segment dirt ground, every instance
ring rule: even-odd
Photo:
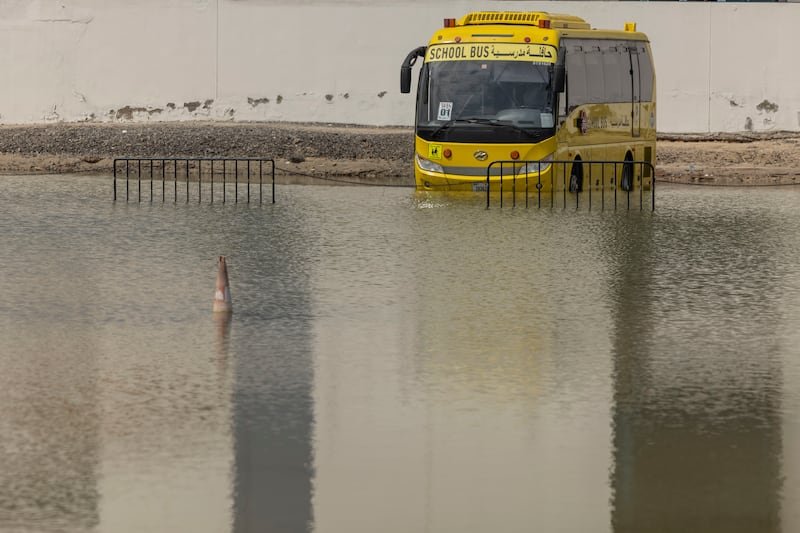
[[[687,183],[715,185],[784,185],[800,183],[800,133],[777,132],[767,134],[700,136],[676,135],[665,135],[660,137],[657,144],[657,175],[660,180]]]
[[[413,154],[413,131],[409,128],[394,127],[382,128],[341,125],[281,123],[186,123],[112,124],[83,123],[0,126],[0,174],[94,173],[111,174],[114,157],[267,157],[275,159],[277,175],[285,180],[300,176],[311,182],[380,183],[396,185],[413,185],[411,162]],[[800,133],[773,132],[753,134],[683,135],[660,135],[657,146],[657,178],[662,181],[712,185],[776,185],[800,183]]]

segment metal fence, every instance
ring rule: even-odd
[[[579,160],[537,161],[503,160],[489,163],[485,184],[487,210],[494,196],[502,209],[509,196],[513,207],[524,204],[527,209],[532,204],[536,207],[565,208],[573,206],[577,209],[583,207],[590,209],[597,206],[601,209],[623,207],[655,210],[655,167],[648,161],[583,161]]]
[[[259,158],[114,158],[113,167],[113,200],[118,201],[118,181],[124,180],[125,202],[131,200],[131,187],[135,184],[135,200],[141,202],[144,189],[146,202],[160,199],[164,203],[169,196],[176,203],[181,195],[187,204],[191,199],[191,191],[196,189],[196,199],[199,204],[203,201],[203,193],[205,188],[210,204],[216,200],[225,203],[231,201],[237,203],[241,200],[251,203],[251,187],[258,186],[258,202],[263,203],[263,188],[265,175],[271,182],[271,203],[275,204],[275,160]],[[229,198],[228,188],[233,188],[233,198]],[[240,194],[240,184],[244,191]],[[158,189],[156,184],[160,185],[160,195]]]

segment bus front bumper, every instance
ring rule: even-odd
[[[423,169],[417,160],[415,166],[415,176],[416,186],[418,190],[437,191],[487,192],[487,187],[492,191],[522,191],[550,190],[552,185],[552,175],[550,165],[545,163],[541,164],[541,170],[537,167],[535,171],[524,172],[521,165],[513,169],[513,165],[496,166],[492,167],[487,177],[488,166],[465,169],[460,169],[462,173],[444,170],[440,172]]]

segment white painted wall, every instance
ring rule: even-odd
[[[541,10],[579,14],[596,27],[622,28],[624,21],[633,21],[650,36],[656,65],[659,102],[658,129],[662,132],[743,132],[748,120],[753,130],[800,130],[800,73],[789,55],[800,47],[800,33],[794,30],[800,15],[800,3],[653,2],[558,2],[443,0],[434,3],[419,0],[135,0],[100,2],[93,0],[0,0],[0,123],[37,123],[50,121],[169,120],[216,119],[353,123],[375,125],[410,125],[413,120],[413,97],[399,94],[399,66],[407,51],[424,43],[445,17],[459,17],[472,10]]]

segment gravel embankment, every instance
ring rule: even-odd
[[[76,172],[111,173],[113,158],[124,157],[261,157],[275,159],[278,175],[304,175],[322,177],[345,177],[360,180],[413,185],[412,159],[413,153],[413,134],[411,128],[372,128],[359,126],[279,123],[183,123],[118,124],[66,123],[43,125],[0,125],[0,173],[63,173]]]
[[[334,180],[402,185],[413,185],[412,159],[413,153],[413,133],[411,128],[287,123],[172,122],[168,123],[65,123],[34,125],[0,125],[0,174],[85,172],[110,175],[115,157],[262,157],[275,159],[278,176],[311,176],[310,181]],[[657,149],[657,176],[664,181],[721,185],[764,185],[800,183],[800,134],[792,132],[700,135],[676,134],[660,134]]]

